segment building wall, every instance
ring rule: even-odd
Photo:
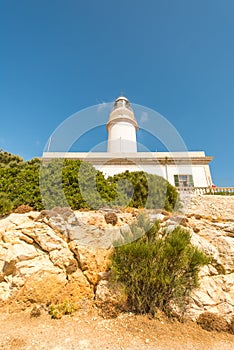
[[[175,185],[175,180],[174,175],[192,175],[193,181],[195,187],[210,187],[212,183],[209,164],[206,163],[213,157],[206,157],[204,152],[175,152],[171,153],[167,152],[157,152],[153,153],[149,152],[125,153],[127,152],[117,153],[113,152],[95,153],[90,152],[86,153],[70,152],[65,153],[63,152],[43,152],[43,159],[74,159],[78,159],[89,162],[95,166],[95,168],[103,172],[107,178],[107,176],[112,176],[127,170],[132,171],[144,171],[148,173],[161,176],[168,180],[173,185]],[[176,164],[165,164],[165,159],[168,159],[168,163],[172,158]],[[125,163],[129,160],[128,164]]]
[[[211,179],[207,173],[207,166],[209,171],[209,166],[205,165],[172,165],[141,165],[107,165],[109,164],[100,166],[94,165],[96,169],[100,170],[104,173],[105,177],[114,175],[123,172],[127,170],[132,171],[144,171],[148,173],[158,175],[163,177],[169,181],[175,187],[174,175],[192,175],[195,188],[196,187],[208,187],[212,185]]]
[[[166,178],[166,174],[165,167],[159,165],[155,166],[145,165],[144,166],[138,165],[112,165],[103,165],[99,166],[94,164],[94,165],[96,169],[101,171],[104,173],[105,177],[112,176],[126,171],[127,170],[132,171],[130,172],[137,171],[143,171],[152,174],[158,175],[163,177]]]

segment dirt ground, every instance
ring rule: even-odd
[[[37,318],[30,318],[30,313],[26,311],[13,314],[1,313],[0,316],[1,327],[0,332],[0,350],[7,350],[11,349],[20,350],[40,350],[44,349],[55,350],[155,350],[185,350],[189,349],[216,350],[229,350],[234,349],[234,335],[223,333],[209,332],[205,331],[193,322],[185,323],[173,322],[166,320],[150,319],[145,316],[138,316],[131,314],[120,314],[117,318],[111,319],[105,319],[98,315],[94,310],[89,312],[80,310],[72,316],[65,316],[61,319],[55,320],[45,313]]]

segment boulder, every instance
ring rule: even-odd
[[[59,302],[62,294],[67,283],[66,276],[62,273],[55,273],[51,271],[39,270],[38,272],[33,274],[29,276],[25,282],[24,286],[20,290],[16,298],[16,301],[25,303],[26,305],[30,300],[30,303],[45,304],[47,305],[51,303],[55,303]]]

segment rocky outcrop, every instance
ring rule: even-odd
[[[179,224],[190,230],[191,236],[191,242],[211,257],[211,263],[200,271],[200,286],[192,293],[190,305],[187,308],[187,316],[193,319],[197,319],[200,314],[205,311],[216,313],[223,316],[228,320],[234,315],[234,236],[233,232],[234,214],[234,196],[201,195],[188,197],[183,217],[182,215],[172,216],[161,224],[171,231],[175,226]]]
[[[112,250],[113,241],[122,238],[125,233],[129,234],[129,224],[135,219],[137,212],[133,210],[125,213],[116,212],[117,219],[114,226],[106,223],[105,212],[97,211],[92,212],[82,211],[74,212],[69,209],[58,209],[41,213],[31,212],[20,214],[14,213],[0,220],[0,300],[4,303],[23,306],[33,303],[45,303],[58,302],[68,298],[77,304],[84,300],[95,300],[100,303],[115,299],[108,287],[108,272],[109,256]],[[228,320],[234,315],[234,197],[228,197],[207,195],[190,197],[190,202],[184,213],[171,214],[164,211],[149,211],[150,219],[160,221],[162,230],[172,231],[177,225],[181,225],[190,230],[192,243],[204,251],[212,257],[211,263],[200,271],[200,287],[192,293],[191,300],[186,313],[189,318],[196,319],[204,311],[214,312],[223,316]]]
[[[110,254],[113,241],[122,237],[122,229],[130,222],[135,219],[135,213],[118,213],[119,224],[115,223],[115,227],[106,223],[103,212],[74,212],[68,208],[56,208],[50,211],[36,212],[29,212],[22,214],[14,213],[0,220],[0,301],[22,306],[31,303],[42,303],[46,304],[68,299],[78,303],[83,300],[94,300],[96,287],[108,267]]]
[[[200,287],[193,292],[190,307],[187,314],[194,318],[198,318],[199,314],[205,311],[216,313],[223,316],[228,320],[234,315],[234,234],[233,230],[234,222],[234,196],[222,196],[208,195],[206,196],[195,196],[191,198],[190,205],[187,216],[188,218],[188,225],[190,228],[192,236],[192,243],[200,248],[212,257],[212,263],[200,271]]]

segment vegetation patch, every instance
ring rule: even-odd
[[[19,157],[0,150],[0,215],[5,215],[18,208],[22,208],[22,206],[29,206],[35,210],[51,209],[55,207],[69,207],[73,210],[84,209],[99,209],[107,206],[112,208],[121,207],[147,208],[173,210],[178,207],[178,193],[176,189],[160,176],[147,174],[143,172],[125,172],[106,179],[102,172],[96,170],[91,164],[83,162],[79,160],[65,160],[57,159],[43,163],[37,158],[25,162]]]
[[[191,291],[199,285],[198,280],[198,274],[200,267],[210,263],[210,258],[197,248],[192,245],[190,241],[191,237],[189,232],[181,227],[177,227],[170,233],[164,232],[163,238],[159,233],[160,225],[156,222],[151,224],[148,219],[141,214],[138,218],[138,222],[131,226],[132,233],[136,239],[135,241],[121,245],[117,243],[111,258],[111,268],[114,281],[117,281],[125,290],[127,297],[127,303],[130,310],[140,314],[148,313],[154,315],[157,308],[164,312],[170,316],[176,308],[182,315],[186,308]]]
[[[0,216],[2,216],[6,215],[10,213],[13,207],[13,204],[7,194],[8,193],[0,192]]]
[[[66,300],[62,303],[54,304],[51,304],[49,307],[49,313],[53,319],[58,319],[62,318],[63,315],[72,315],[77,309],[77,308],[73,302],[68,300]]]

